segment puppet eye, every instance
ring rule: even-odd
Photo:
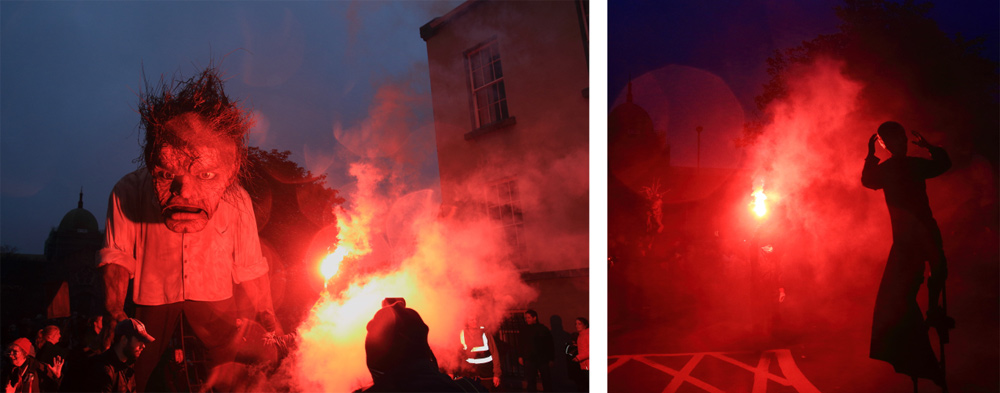
[[[171,172],[163,170],[158,170],[155,175],[155,176],[165,180],[170,180],[174,179],[175,175]]]
[[[204,172],[199,174],[199,178],[203,180],[210,180],[216,177],[216,173],[212,172]]]

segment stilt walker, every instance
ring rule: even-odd
[[[926,180],[942,174],[950,168],[951,162],[944,149],[930,144],[917,131],[911,131],[915,139],[911,143],[927,150],[931,159],[907,156],[908,139],[904,128],[899,123],[888,121],[879,126],[877,133],[869,138],[867,155],[861,178],[862,185],[873,190],[883,190],[892,226],[892,244],[877,295],[873,315],[870,357],[890,363],[896,372],[910,376],[916,391],[918,378],[930,379],[947,391],[944,375],[944,344],[948,342],[948,331],[955,323],[945,312],[944,285],[947,278],[947,262],[944,254],[941,233],[931,211],[926,189]],[[926,282],[929,299],[926,320],[916,300],[920,288]],[[931,326],[938,332],[940,358],[934,354],[928,331]],[[883,162],[875,155],[875,146],[878,141],[892,156]],[[924,275],[928,264],[931,272],[929,278]]]

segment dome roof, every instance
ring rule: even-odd
[[[77,208],[71,210],[64,216],[59,225],[58,230],[60,232],[89,233],[98,233],[98,224],[97,220],[93,214],[87,210],[82,208]]]
[[[632,101],[632,85],[630,80],[628,87],[628,94],[625,102],[613,108],[609,114],[608,119],[609,143],[615,144],[624,138],[631,139],[645,139],[655,135],[654,131],[653,122],[647,111]]]
[[[609,114],[609,130],[614,138],[620,133],[625,133],[629,135],[633,135],[649,133],[653,131],[653,123],[649,114],[641,107],[629,101],[616,106]]]
[[[95,216],[90,212],[83,208],[83,195],[81,189],[80,196],[77,208],[71,210],[64,216],[59,225],[58,232],[65,232],[95,234],[99,233],[98,222]]]

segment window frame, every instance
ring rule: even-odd
[[[491,128],[503,125],[514,118],[510,115],[509,100],[506,90],[506,82],[501,59],[498,39],[494,37],[464,52],[466,77],[470,99],[473,126],[475,130]],[[487,113],[488,119],[484,119],[483,112]],[[484,51],[493,51],[483,56]],[[477,87],[477,79],[481,83]],[[485,98],[486,104],[481,103]]]
[[[506,246],[504,256],[516,264],[524,260],[526,247],[524,211],[521,205],[519,185],[516,178],[505,178],[487,184],[487,194],[484,202],[485,212],[487,216],[502,233],[503,244]]]

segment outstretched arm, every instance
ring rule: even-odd
[[[255,310],[257,318],[266,331],[278,334],[282,334],[282,330],[275,317],[272,300],[269,278],[268,274],[264,274],[258,277],[241,283]]]
[[[109,347],[113,338],[115,327],[118,322],[127,318],[124,309],[125,300],[127,295],[127,289],[130,274],[126,268],[116,264],[107,264],[101,267],[102,275],[104,283],[105,305],[105,310],[111,319],[104,323],[101,335],[105,348]]]

